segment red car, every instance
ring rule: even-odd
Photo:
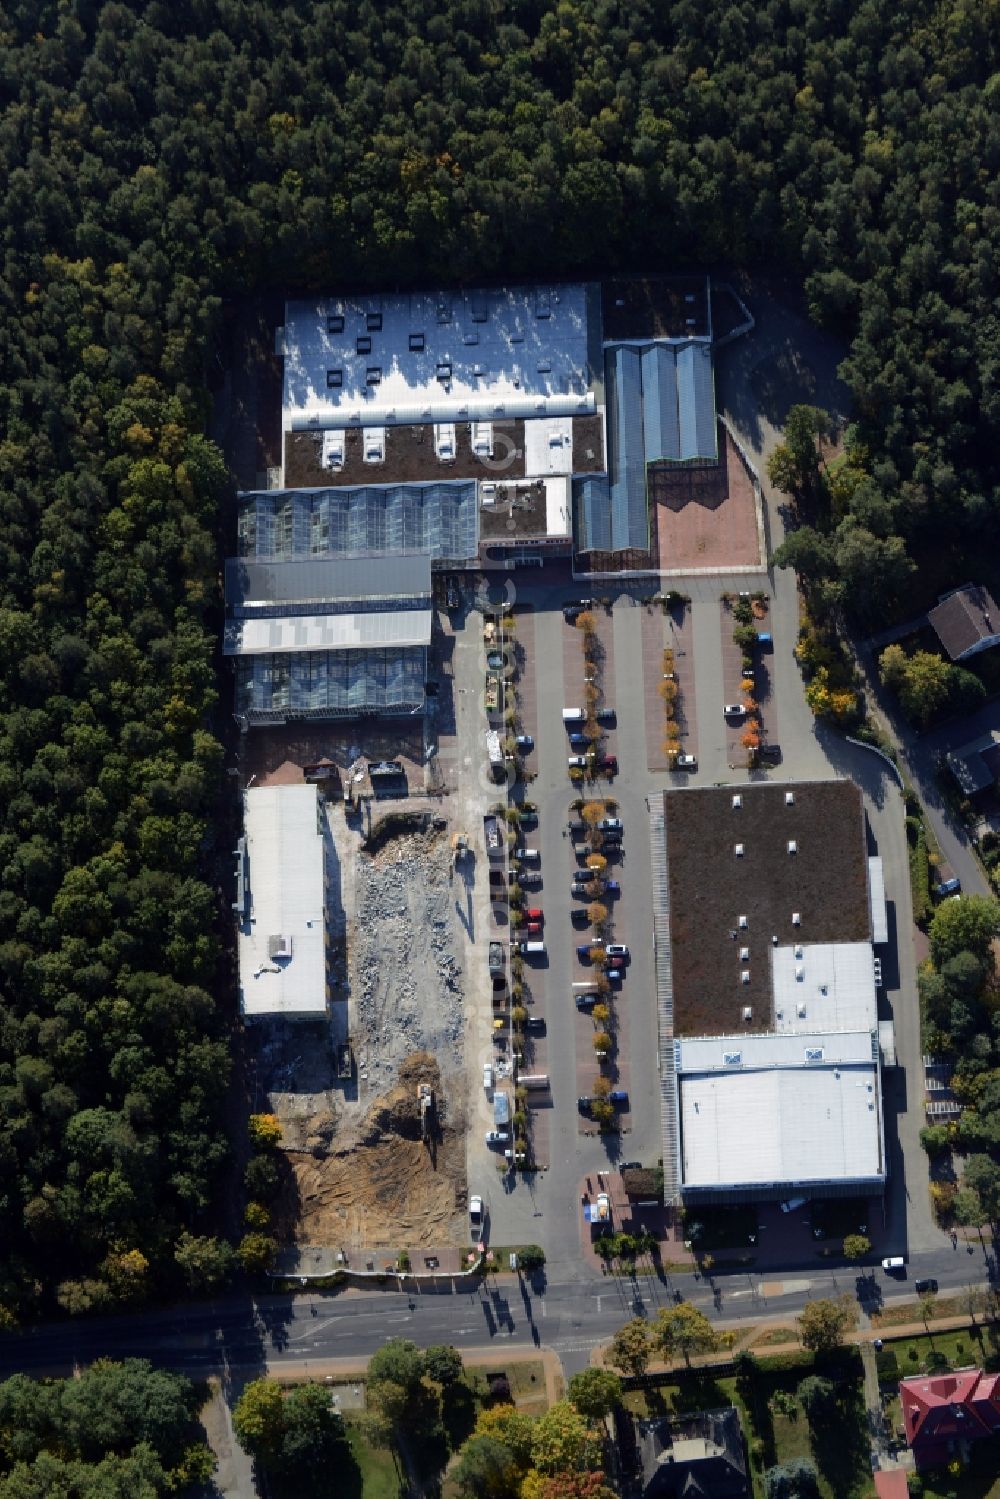
[[[618,774],[618,762],[616,757],[612,755],[607,755],[600,758],[598,763],[600,770],[610,775]]]
[[[528,908],[525,912],[525,916],[529,922],[541,923],[545,920],[542,909],[536,908]]]
[[[526,929],[529,936],[536,936],[541,935],[543,928],[541,923],[535,922],[529,922]]]

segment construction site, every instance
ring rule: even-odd
[[[276,1225],[283,1245],[335,1247],[346,1252],[400,1243],[414,1248],[463,1243],[466,1237],[466,1085],[463,1058],[463,981],[472,934],[472,857],[441,815],[398,803],[380,804],[372,817],[350,816],[332,800],[324,810],[336,847],[341,881],[344,930],[330,955],[331,999],[328,1018],[314,1025],[273,1024],[263,1031],[252,1055],[257,1106],[273,1111],[283,1124],[283,1147],[291,1169]]]

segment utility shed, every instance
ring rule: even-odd
[[[322,804],[315,784],[254,787],[244,797],[244,831],[240,860],[244,874],[242,897],[237,899],[238,951],[241,1009],[245,1018],[321,1019],[326,1013],[327,998],[324,841]]]

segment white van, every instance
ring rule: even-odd
[[[562,718],[564,723],[584,722],[586,717],[585,711],[581,708],[564,708],[562,712]]]
[[[517,951],[526,956],[544,956],[546,951],[545,944],[543,941],[521,941],[516,944]]]
[[[901,1256],[884,1257],[881,1262],[883,1270],[889,1273],[898,1273],[905,1270],[905,1259]]]
[[[533,848],[524,848],[518,851],[518,857],[524,862],[535,864],[540,863],[540,854],[538,850]]]

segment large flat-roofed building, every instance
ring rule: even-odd
[[[676,1042],[680,1100],[681,1182],[684,1199],[780,1196],[794,1187],[810,1194],[848,1189],[859,1194],[882,1190],[885,1173],[877,1041],[865,1030],[682,1040]]]
[[[774,1023],[772,948],[871,940],[864,819],[860,791],[846,780],[782,785],[775,784],[682,790],[665,795],[665,816],[674,996],[674,1024],[677,1035],[724,1033],[744,1026],[744,1010],[751,1008],[754,1030],[769,1029]]]
[[[234,660],[236,671],[236,714],[246,724],[301,718],[336,718],[368,713],[391,716],[419,712],[423,705],[432,619],[430,558],[427,553],[281,559],[238,558],[227,561],[224,654]]]
[[[666,1175],[674,1195],[689,1201],[779,1197],[800,1190],[816,1196],[881,1191],[885,1178],[878,1009],[872,924],[885,941],[884,893],[879,860],[869,859],[861,794],[849,781],[828,781],[683,790],[664,794],[661,861],[654,865],[654,891],[665,907],[657,929]]]
[[[241,1013],[248,1019],[276,1017],[294,1020],[322,1020],[327,1009],[326,874],[322,805],[315,785],[282,785],[249,788],[244,798],[244,832],[236,852],[236,913]]]

